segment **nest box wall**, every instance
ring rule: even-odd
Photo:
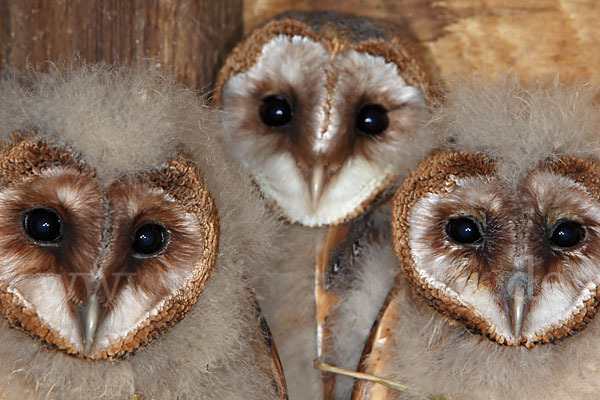
[[[135,62],[139,58],[154,58],[168,71],[173,72],[179,81],[196,89],[208,89],[225,56],[242,35],[242,0],[134,0],[130,1],[108,0],[0,0],[0,70],[12,69],[21,71],[28,62],[45,71],[45,61],[57,61],[69,59],[75,54],[88,62],[118,62],[123,64]]]
[[[162,66],[175,73],[176,78],[195,89],[210,90],[214,76],[226,54],[243,35],[275,15],[287,10],[336,10],[380,18],[405,26],[429,51],[438,79],[458,73],[479,72],[493,77],[511,70],[526,79],[558,74],[563,81],[578,80],[600,84],[600,18],[600,2],[592,0],[275,0],[58,0],[0,0],[0,70],[12,69],[21,70],[27,62],[47,69],[43,62],[67,59],[76,54],[88,62],[100,61],[130,63],[141,57],[154,57]]]
[[[458,73],[477,72],[492,76],[505,73],[510,69],[525,79],[558,74],[563,81],[576,80],[600,83],[600,24],[600,2],[593,0],[343,0],[244,0],[244,28],[246,32],[280,12],[294,9],[303,10],[333,10],[355,13],[383,19],[407,26],[418,40],[427,47],[433,60],[437,65],[439,79]]]

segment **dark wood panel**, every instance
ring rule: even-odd
[[[173,0],[169,1],[149,0],[1,0],[0,5],[0,52],[1,68],[23,69],[27,62],[45,68],[43,62],[70,59],[74,53],[89,62],[105,61],[110,62],[131,63],[142,57],[152,57],[164,67],[173,72],[179,80],[192,87],[205,89],[209,87],[224,56],[240,38],[242,33],[242,0]]]

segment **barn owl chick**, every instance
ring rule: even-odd
[[[330,293],[322,284],[323,271],[330,267],[328,255],[330,250],[352,248],[356,238],[371,240],[372,234],[359,232],[371,218],[327,230],[321,226],[346,223],[392,192],[390,188],[402,178],[428,150],[431,140],[420,129],[425,112],[425,99],[429,93],[429,77],[417,59],[423,55],[399,31],[379,21],[344,14],[292,12],[278,17],[255,31],[232,52],[219,74],[215,87],[214,103],[227,113],[224,141],[228,149],[251,176],[263,194],[284,217],[299,224],[287,226],[279,243],[281,259],[264,290],[259,293],[279,347],[292,399],[328,397],[335,385],[322,381],[321,374],[312,367],[314,359],[327,355],[332,357],[328,322],[337,311],[337,299],[344,299],[351,285],[346,281]],[[350,262],[343,275],[356,276],[361,262]],[[360,356],[361,339],[357,339],[355,352],[354,365]],[[354,336],[365,338],[370,322]],[[363,273],[369,274],[370,267],[365,266]]]
[[[246,279],[269,261],[269,246],[275,226],[252,193],[252,185],[224,163],[224,155],[207,134],[219,125],[191,92],[152,71],[82,67],[0,81],[0,133],[3,139],[0,154],[0,308],[3,317],[0,321],[0,398],[13,399],[147,398],[274,399],[286,396],[277,356]]]
[[[361,371],[401,381],[422,394],[439,393],[462,399],[490,398],[501,399],[597,398],[600,370],[598,343],[600,325],[595,316],[599,298],[596,290],[600,282],[600,146],[597,90],[586,87],[565,87],[557,83],[526,88],[511,77],[494,84],[475,80],[454,88],[435,116],[432,126],[447,141],[447,148],[428,156],[403,184],[394,197],[392,228],[395,251],[402,271],[383,308],[362,361]],[[396,398],[380,385],[360,383],[355,388],[354,399]]]
[[[316,226],[342,223],[359,214],[410,168],[411,162],[418,160],[427,139],[421,136],[420,126],[425,110],[425,98],[429,91],[429,77],[417,59],[422,55],[407,39],[406,35],[379,21],[331,12],[312,13],[292,12],[280,16],[256,30],[230,54],[218,76],[215,89],[214,104],[229,114],[225,126],[225,139],[228,149],[244,167],[276,209],[289,220],[308,226]]]

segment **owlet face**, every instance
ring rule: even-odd
[[[312,226],[340,223],[361,213],[366,205],[389,186],[401,169],[405,152],[410,156],[409,146],[414,146],[425,107],[423,91],[427,90],[427,77],[408,47],[398,38],[382,30],[372,21],[360,18],[336,20],[340,14],[302,14],[303,19],[287,18],[273,21],[256,31],[235,49],[220,72],[216,85],[215,103],[227,113],[225,128],[229,148],[251,175],[264,194],[289,220]],[[325,20],[323,15],[331,15],[331,20]]]
[[[595,314],[599,297],[597,291],[600,278],[600,167],[596,162],[572,157],[564,157],[541,163],[514,186],[496,176],[494,161],[479,153],[438,152],[422,162],[419,168],[408,178],[395,196],[393,226],[396,253],[412,284],[431,306],[466,325],[470,329],[502,344],[527,347],[561,340],[582,330]]]
[[[217,211],[194,165],[183,161],[174,161],[154,171],[127,176],[113,182],[102,182],[91,168],[69,150],[40,142],[24,140],[0,152],[0,227],[0,307],[10,326],[21,330],[48,348],[59,350],[76,357],[95,360],[122,358],[134,353],[151,342],[184,317],[197,300],[214,266],[218,245],[219,227]]]

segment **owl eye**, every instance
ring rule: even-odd
[[[290,103],[286,97],[282,95],[271,95],[262,99],[262,103],[259,109],[259,115],[261,120],[265,125],[273,127],[279,127],[288,124],[292,119],[292,109]]]
[[[482,241],[482,234],[478,223],[471,218],[467,217],[457,217],[449,220],[446,225],[446,232],[450,239],[456,243],[460,244],[469,245],[476,244]]]
[[[25,233],[36,242],[41,245],[56,245],[62,237],[63,227],[63,222],[61,217],[56,211],[45,208],[37,208],[24,213],[23,224]]]
[[[355,125],[358,133],[367,136],[375,136],[380,134],[387,129],[389,122],[387,112],[384,107],[378,104],[366,104],[361,107],[357,114]]]
[[[563,221],[556,224],[549,239],[550,243],[555,247],[562,249],[569,249],[578,245],[582,240],[584,236],[584,230],[580,223],[573,221]]]
[[[135,231],[132,244],[133,256],[138,258],[151,257],[156,255],[163,251],[167,244],[168,243],[169,235],[167,231],[162,225],[155,223],[146,223],[139,226]]]

